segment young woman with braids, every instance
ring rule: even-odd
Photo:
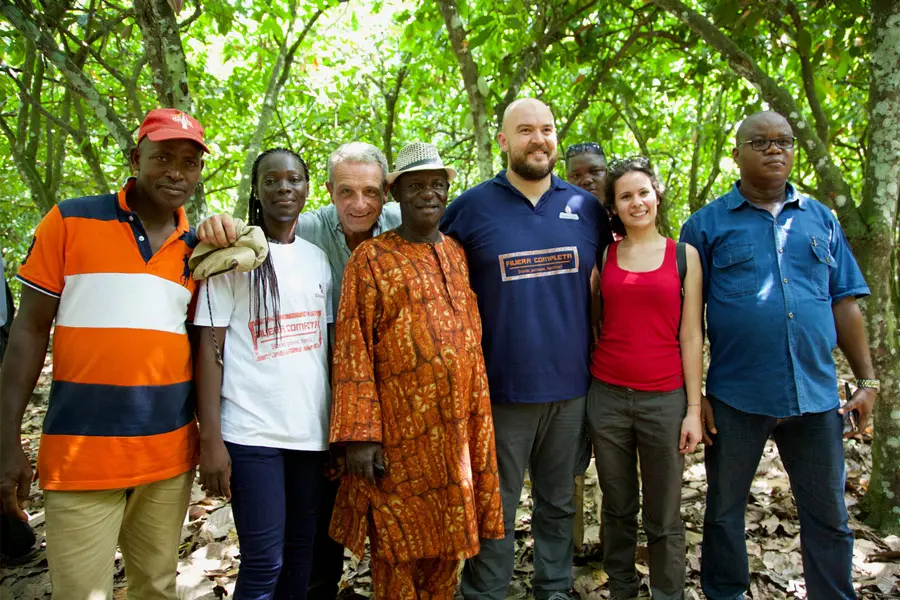
[[[296,223],[308,195],[308,166],[293,151],[279,148],[263,151],[254,161],[248,223],[262,227],[269,241],[269,253],[264,263],[250,273],[226,273],[201,284],[194,323],[201,328],[196,377],[201,438],[200,482],[210,494],[231,498],[241,552],[241,565],[235,591],[236,599],[305,598],[312,561],[317,512],[327,458],[330,397],[327,326],[331,321],[331,269],[322,250],[294,235]],[[217,360],[217,345],[221,349],[222,363]]]

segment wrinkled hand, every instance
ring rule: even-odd
[[[200,474],[200,484],[207,494],[214,497],[223,497],[230,500],[231,495],[230,491],[231,461],[230,455],[223,441],[219,440],[201,443],[200,462],[199,468]]]
[[[850,401],[838,410],[839,414],[843,416],[850,411],[857,410],[856,429],[843,434],[845,438],[853,437],[861,434],[865,432],[872,414],[874,407],[874,403],[877,396],[877,390],[870,388],[859,388],[854,392]]]
[[[365,478],[370,484],[375,485],[376,481],[375,469],[377,464],[383,469],[384,462],[381,444],[375,443],[359,442],[347,444],[346,449],[346,455],[347,467],[349,474]]]
[[[705,395],[701,395],[701,419],[703,442],[707,445],[712,445],[713,443],[710,434],[717,435],[717,430],[715,424],[714,413],[711,404]]]
[[[679,447],[679,451],[683,454],[693,453],[696,447],[703,437],[703,431],[702,416],[699,414],[688,414],[683,420],[681,428]]]
[[[197,235],[200,240],[221,248],[228,247],[237,240],[237,233],[232,216],[227,214],[217,214],[211,216],[199,225],[197,229]]]
[[[30,487],[33,476],[31,465],[20,444],[3,449],[0,459],[0,513],[7,514],[26,522],[28,521],[28,516],[24,509],[27,505],[30,494]]]
[[[329,455],[324,468],[324,476],[330,481],[335,481],[345,474],[347,470],[344,449],[342,446],[331,446],[329,450]]]

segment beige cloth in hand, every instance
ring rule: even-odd
[[[206,242],[200,242],[194,250],[189,260],[189,267],[192,271],[194,280],[204,280],[212,276],[228,272],[234,269],[240,272],[249,272],[261,265],[268,255],[268,243],[264,233],[260,227],[247,225],[240,219],[234,219],[234,225],[239,237],[231,246],[223,248],[218,247]]]

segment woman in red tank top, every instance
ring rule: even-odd
[[[685,247],[686,271],[682,285],[677,264],[677,244],[659,233],[656,223],[657,209],[663,198],[661,185],[648,159],[640,157],[613,162],[605,181],[605,196],[611,209],[613,230],[624,237],[610,246],[600,268],[599,296],[603,323],[592,356],[591,372],[594,377],[587,400],[587,424],[595,452],[599,481],[603,493],[604,567],[610,578],[611,597],[623,600],[637,596],[640,582],[634,564],[637,536],[637,515],[639,507],[638,458],[643,489],[643,522],[648,541],[651,595],[654,600],[683,598],[685,573],[684,527],[680,514],[684,454],[692,452],[701,438],[702,306],[702,276],[698,252],[691,246]]]

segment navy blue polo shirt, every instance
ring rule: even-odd
[[[831,304],[843,298],[865,296],[870,293],[837,219],[825,205],[798,193],[787,183],[786,201],[777,218],[743,198],[738,181],[730,192],[694,213],[682,228],[681,240],[698,249],[703,269],[706,314],[711,356],[707,379],[707,393],[741,411],[780,418],[835,409],[839,404],[832,351],[838,342]]]
[[[569,399],[585,395],[590,384],[589,355],[591,340],[590,322],[590,275],[598,255],[612,240],[605,210],[591,194],[554,176],[549,189],[535,205],[509,183],[504,169],[496,177],[463,193],[447,207],[440,229],[459,240],[465,249],[469,265],[471,285],[477,295],[483,326],[483,345],[492,403],[542,403]]]

